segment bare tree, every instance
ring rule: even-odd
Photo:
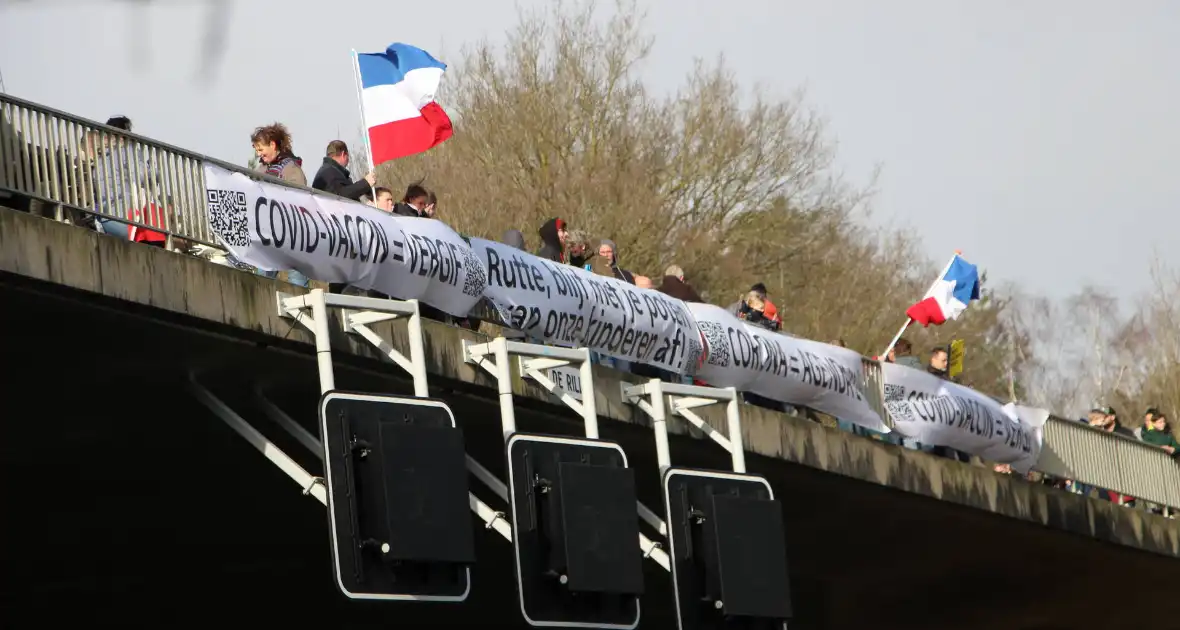
[[[861,352],[875,352],[927,287],[937,268],[920,254],[917,241],[906,231],[868,227],[872,186],[853,187],[833,168],[834,150],[821,120],[798,92],[784,95],[740,85],[724,59],[698,60],[679,89],[667,97],[650,93],[637,73],[654,45],[632,0],[619,0],[605,18],[591,2],[560,2],[523,14],[502,48],[485,41],[467,49],[451,67],[438,98],[455,122],[455,137],[432,151],[383,166],[378,176],[385,185],[428,178],[447,199],[447,221],[464,233],[496,238],[507,228],[521,229],[536,245],[534,228],[555,215],[591,235],[615,240],[624,266],[657,279],[668,264],[678,264],[706,299],[725,306],[756,282],[766,283],[790,333],[817,339],[843,338]],[[987,298],[951,325],[914,333],[918,343],[932,345],[963,337],[971,348],[969,377],[990,386],[1004,383],[1007,363],[994,347],[1007,299],[989,290]]]

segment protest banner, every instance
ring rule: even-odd
[[[870,407],[863,374],[862,357],[853,350],[788,336],[747,324],[724,309],[710,304],[691,303],[687,305],[705,341],[706,355],[697,377],[716,387],[735,387],[770,399],[807,407],[876,431],[889,432],[878,414]]]
[[[689,310],[683,302],[652,290],[642,289],[616,279],[596,275],[582,269],[552,262],[500,243],[472,237],[471,245],[487,273],[485,295],[506,325],[547,343],[585,347],[614,358],[647,364],[682,374],[693,373],[703,351],[700,336]]]
[[[896,431],[923,444],[945,446],[976,455],[990,461],[1009,464],[1017,471],[1025,473],[1036,464],[1043,443],[1043,428],[1049,414],[1046,410],[1000,403],[971,389],[922,371],[890,363],[882,363],[885,407],[893,421]]]
[[[267,271],[295,269],[318,281],[350,284],[363,289],[372,289],[399,299],[417,299],[452,315],[465,316],[484,293],[486,273],[481,263],[464,240],[448,226],[436,220],[397,217],[362,204],[257,180],[208,163],[204,165],[208,217],[213,233],[238,261]]]

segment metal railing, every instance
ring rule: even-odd
[[[207,221],[203,164],[208,163],[284,186],[292,185],[238,166],[0,93],[0,190],[26,196],[53,207],[58,220],[77,222],[93,215],[107,229],[121,230],[134,226],[166,235],[168,248],[175,249],[177,240],[220,250]],[[1180,507],[1180,465],[1159,448],[1052,416],[1045,427],[1043,451],[1036,469],[1054,477],[1070,479],[1172,507]],[[893,426],[883,404],[883,382],[880,363],[866,358],[863,363],[864,387],[870,405],[888,426]],[[494,313],[485,308],[482,316],[495,320]],[[296,186],[316,196],[328,194]]]
[[[1117,492],[1134,498],[1172,507],[1180,507],[1180,465],[1164,450],[1131,438],[1098,429],[1078,421],[1073,421],[1051,416],[1045,427],[1044,444],[1036,469],[1046,474]]]
[[[882,370],[880,362],[866,357],[862,357],[863,383],[863,388],[868,398],[868,404],[878,415],[888,427],[893,428],[893,422],[884,406],[884,383]]]
[[[84,215],[95,215],[106,230],[131,230],[132,226],[167,235],[170,246],[175,238],[215,247],[206,216],[203,165],[208,157],[0,93],[0,188],[27,195],[57,207],[58,216],[76,222],[86,220]]]

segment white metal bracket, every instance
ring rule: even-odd
[[[596,405],[594,397],[592,365],[589,350],[584,348],[573,349],[540,345],[508,340],[504,337],[498,337],[491,342],[479,344],[463,341],[464,362],[476,364],[496,379],[500,405],[503,432],[505,439],[516,430],[513,401],[511,356],[519,357],[518,369],[521,375],[531,379],[556,396],[583,419],[586,438],[599,439]],[[577,366],[583,391],[581,402],[559,388],[544,372],[548,369],[566,366]]]
[[[189,374],[189,391],[201,402],[300,486],[303,494],[312,496],[327,506],[327,494],[323,479],[309,473],[226,404],[198,382],[194,374]],[[256,390],[256,397],[269,417],[288,432],[322,462],[324,456],[322,443],[291,418],[279,407],[265,398],[261,390]],[[512,537],[511,525],[506,520],[504,514],[493,509],[469,491],[469,504],[471,509],[484,523],[488,529],[494,529],[511,543]],[[506,486],[468,455],[468,468],[502,497],[508,496]]]
[[[658,379],[653,379],[647,383],[639,385],[622,384],[621,389],[622,396],[625,401],[636,406],[652,419],[657,449],[657,458],[661,473],[671,466],[667,425],[669,409],[672,414],[681,416],[731,454],[733,472],[746,473],[740,416],[740,400],[735,388],[715,388],[662,382]],[[728,437],[722,434],[696,414],[695,409],[724,402],[726,408]]]
[[[312,332],[315,338],[317,361],[322,393],[334,389],[334,373],[331,358],[331,343],[327,312],[329,307],[343,309],[343,328],[345,332],[358,335],[374,346],[387,358],[404,370],[412,377],[415,397],[428,397],[427,377],[421,319],[417,300],[394,300],[326,293],[321,289],[315,289],[307,294],[297,295],[277,292],[278,314],[296,321]],[[408,357],[370,327],[375,324],[403,318],[408,319]]]
[[[504,337],[498,337],[490,342],[479,344],[463,341],[463,361],[479,366],[496,380],[501,411],[502,429],[506,440],[516,429],[512,385],[511,356],[518,357],[518,369],[521,375],[530,378],[554,395],[584,419],[586,438],[599,439],[590,351],[585,348],[572,349],[511,341]],[[558,393],[556,384],[543,372],[548,369],[573,365],[578,368],[582,389],[582,400],[578,401],[565,392]],[[639,546],[645,558],[650,558],[666,570],[671,570],[670,558],[659,543],[653,541],[641,533],[639,537]],[[637,511],[640,517],[662,535],[666,535],[667,525],[642,503],[637,503]],[[508,499],[507,487],[497,481],[499,488],[493,487],[504,500]],[[483,474],[491,475],[484,469]]]

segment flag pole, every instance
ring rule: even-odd
[[[376,166],[374,163],[368,127],[366,123],[363,102],[363,88],[359,64],[359,56],[356,50],[352,48],[353,67],[358,99],[358,106],[363,130],[363,134],[369,170],[375,173]],[[375,184],[371,184],[371,201],[376,205],[376,200]]]
[[[901,327],[892,339],[883,353],[879,355],[879,360],[885,361],[888,355],[914,320],[907,315],[906,321]],[[926,293],[927,295],[948,272],[956,257],[961,256],[961,250],[955,250],[954,256],[948,262]]]

